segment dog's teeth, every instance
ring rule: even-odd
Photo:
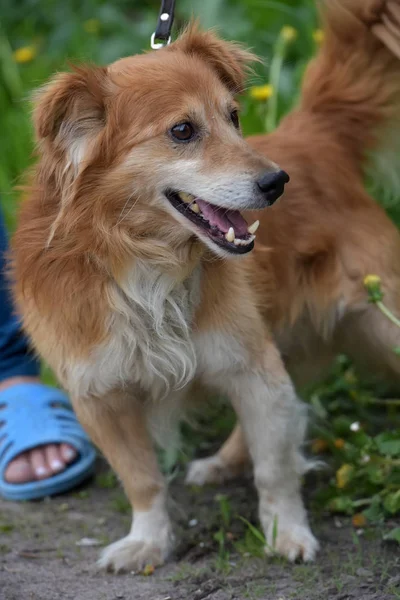
[[[235,238],[235,233],[233,227],[230,227],[228,231],[225,235],[225,237],[228,242],[234,242]]]
[[[197,203],[195,202],[193,202],[190,206],[191,210],[197,214],[201,213],[200,212],[200,209]]]
[[[190,203],[191,202],[193,197],[191,195],[184,192],[179,192],[179,196],[182,201],[186,203]]]
[[[242,246],[246,246],[250,244],[255,238],[255,235],[250,235],[250,237],[246,239],[236,238],[234,240],[234,244],[237,246],[241,245]]]
[[[260,224],[259,220],[256,220],[252,225],[248,227],[248,232],[253,235],[254,234],[255,234]]]

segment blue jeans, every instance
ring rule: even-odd
[[[16,314],[14,309],[11,295],[9,290],[10,284],[5,275],[6,265],[6,254],[8,251],[8,244],[7,233],[3,216],[0,210],[0,381],[17,376],[38,376],[40,372],[40,362],[36,359],[29,346],[29,342],[22,331],[20,321]]]

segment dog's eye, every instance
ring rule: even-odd
[[[194,127],[188,122],[184,122],[176,125],[170,129],[171,136],[177,141],[182,142],[188,142],[194,137],[195,133]]]
[[[237,110],[236,109],[232,111],[230,115],[231,120],[236,129],[239,129],[240,126],[239,121],[239,115]]]

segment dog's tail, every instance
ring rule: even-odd
[[[366,169],[368,153],[377,150],[382,163],[387,162],[388,150],[393,154],[395,140],[399,151],[400,128],[396,126],[396,120],[400,125],[400,0],[324,0],[321,11],[324,27],[324,41],[317,56],[310,65],[305,76],[300,110],[319,116],[325,121],[325,125],[337,136],[343,149],[348,149],[348,158],[356,161],[356,166]]]

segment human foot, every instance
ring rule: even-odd
[[[59,389],[44,385],[35,378],[15,378],[0,387],[0,496],[10,500],[35,500],[69,491],[87,479],[95,471],[96,452],[74,414],[68,397]]]
[[[67,444],[64,443],[60,444],[52,444],[44,445],[22,453],[12,460],[10,462],[4,472],[4,478],[6,482],[16,484],[45,479],[62,471],[77,458],[78,453],[74,447]],[[0,382],[0,392],[15,385],[22,383],[39,383],[38,379],[34,377],[13,377]],[[0,432],[1,430],[1,413],[2,407],[0,402]]]

